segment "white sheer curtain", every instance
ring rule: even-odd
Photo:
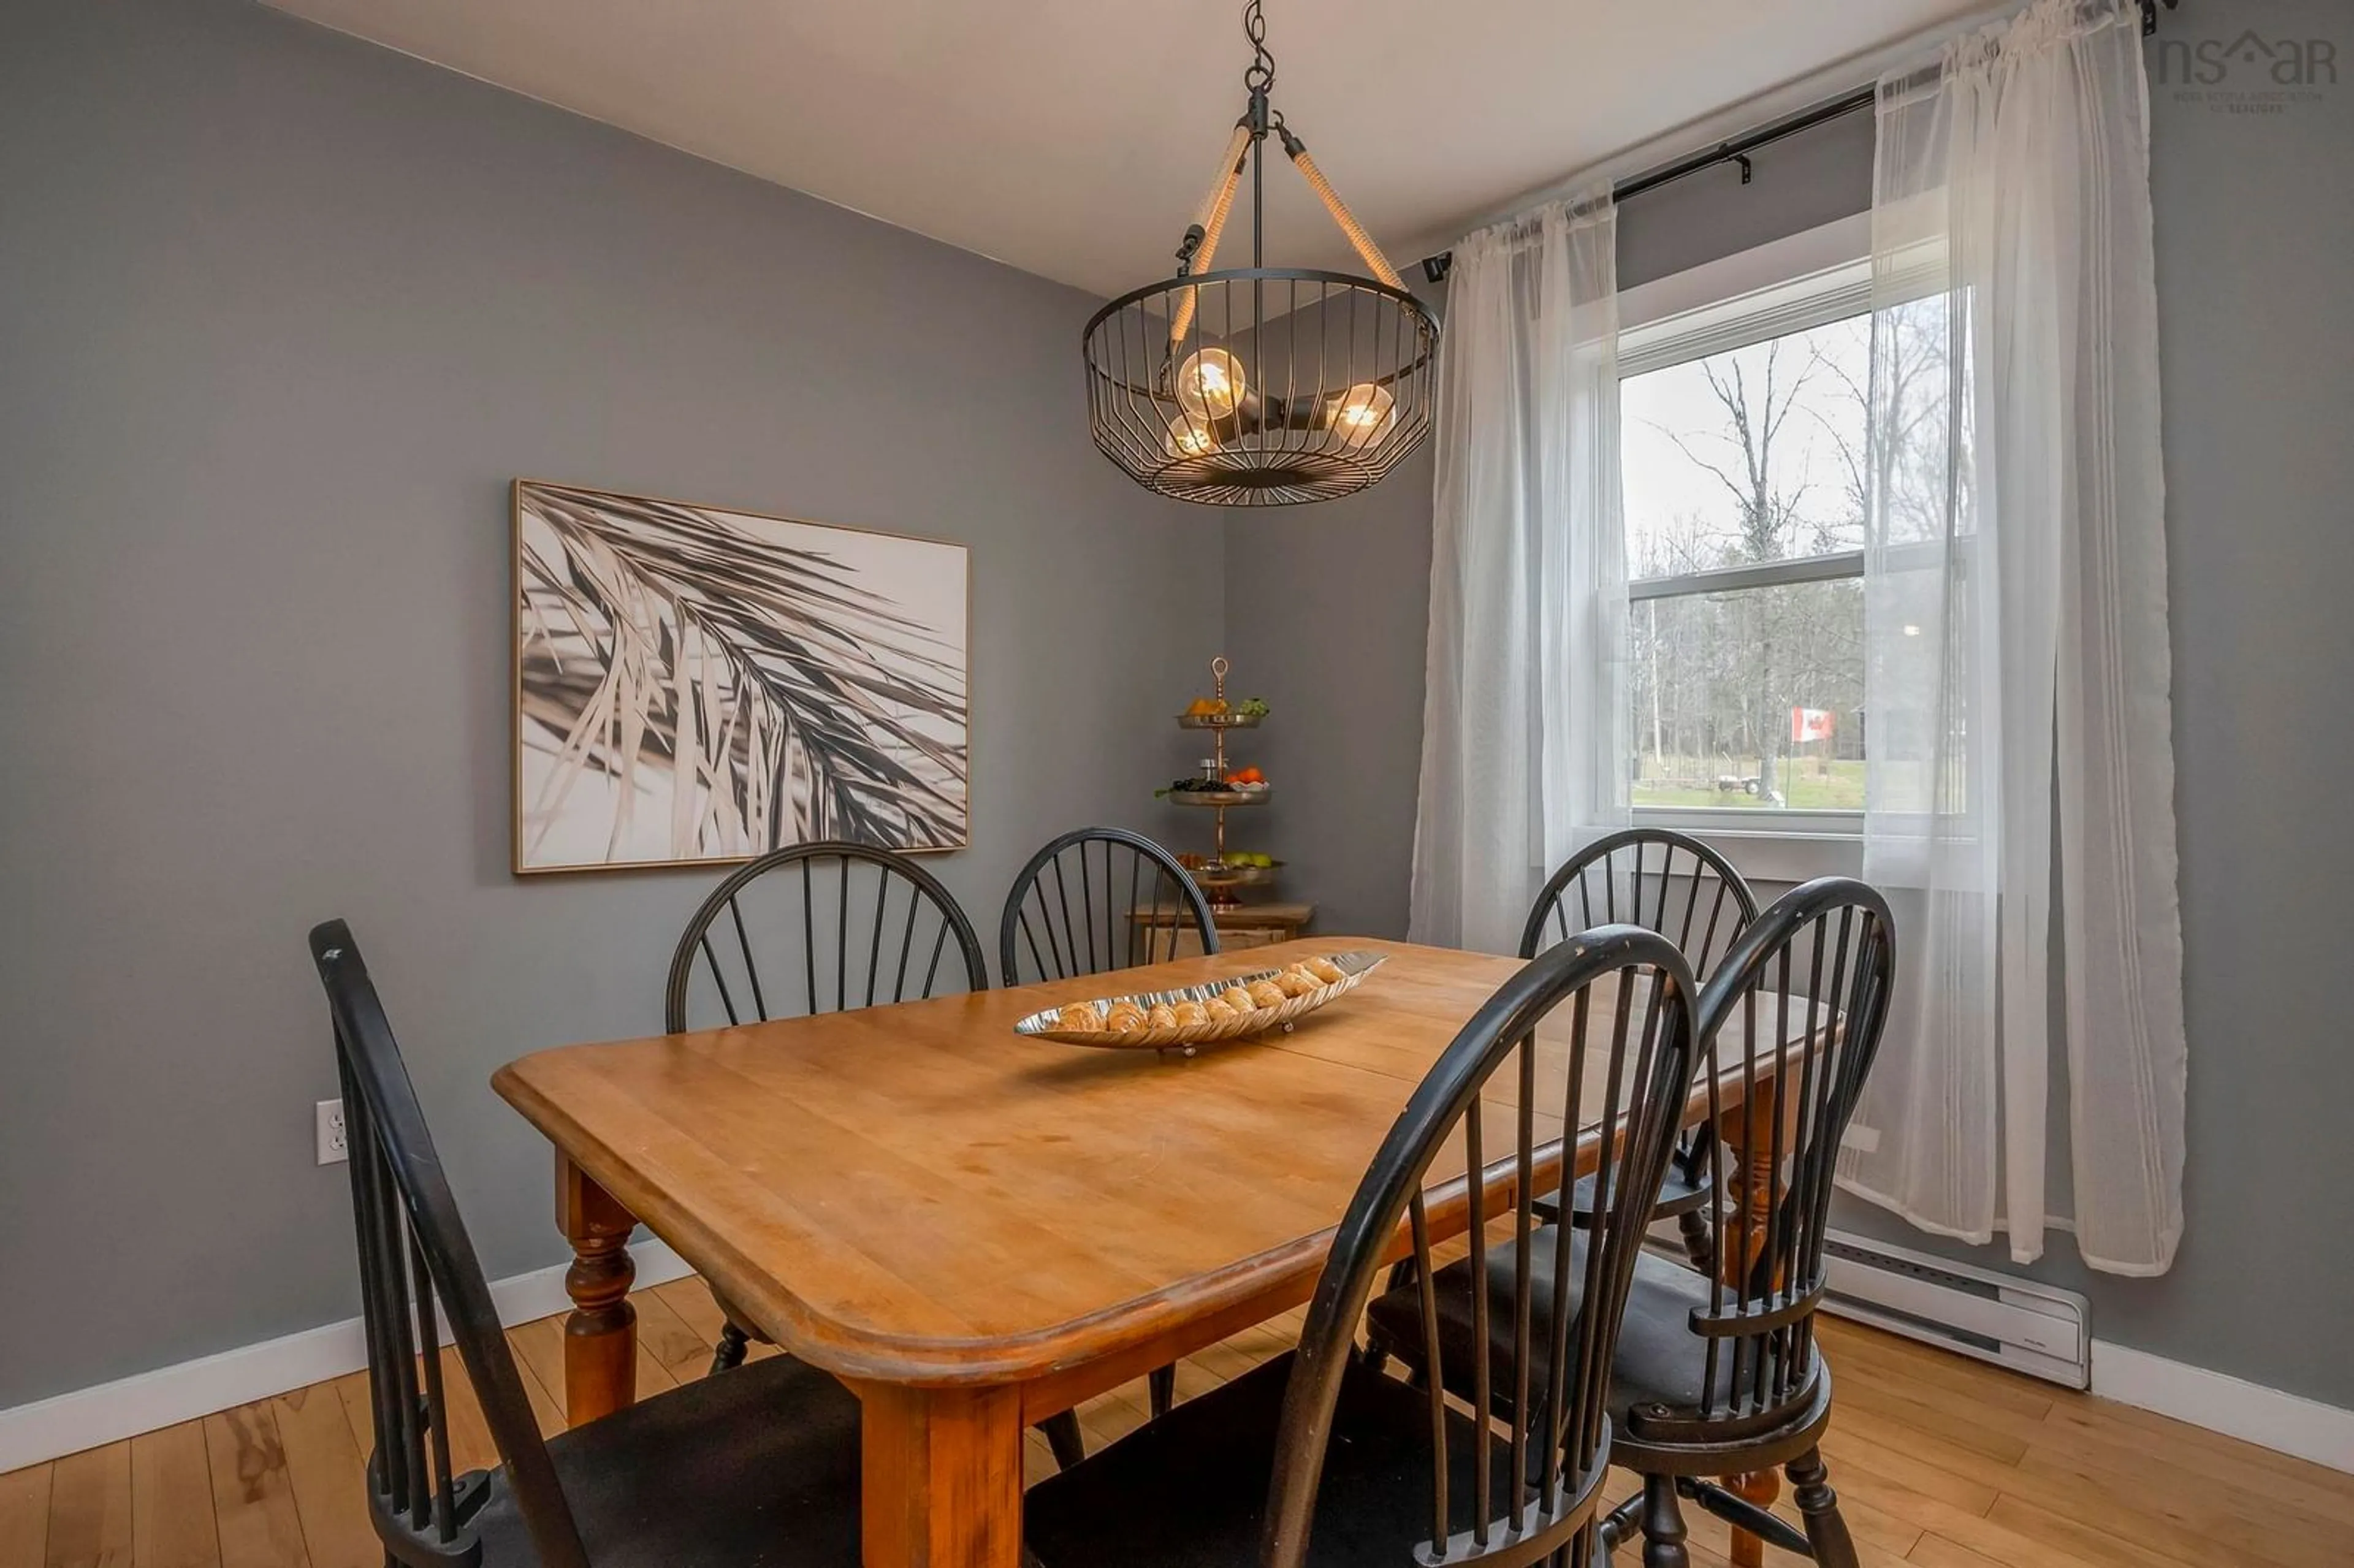
[[[1866,555],[1868,750],[1865,874],[1895,903],[1903,967],[1888,1035],[1842,1160],[1842,1183],[1930,1230],[1978,1242],[2007,1230],[2016,1260],[2040,1256],[2048,1229],[2073,1226],[2085,1261],[2109,1272],[2154,1275],[2169,1267],[2180,1235],[2185,1074],[2147,108],[2137,8],[2129,0],[2039,0],[2015,19],[1947,45],[1935,69],[1882,84],[1874,212],[1873,522]],[[2066,1138],[2065,1159],[2046,1159],[2051,1133]]]
[[[1529,906],[1550,870],[1596,831],[1626,821],[1629,779],[1625,672],[1626,571],[1620,492],[1615,211],[1606,186],[1470,235],[1455,247],[1439,372],[1432,583],[1425,721],[1409,926],[1415,940],[1509,954],[1516,949]]]

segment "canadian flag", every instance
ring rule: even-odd
[[[1834,712],[1803,707],[1793,707],[1790,711],[1790,738],[1794,744],[1829,739],[1835,733],[1836,716]]]

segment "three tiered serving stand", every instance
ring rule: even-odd
[[[1174,790],[1167,797],[1174,803],[1213,812],[1213,853],[1207,860],[1187,856],[1188,870],[1217,910],[1240,907],[1239,889],[1265,886],[1276,881],[1277,867],[1233,865],[1226,861],[1226,811],[1233,809],[1264,805],[1272,793],[1268,785],[1214,789]],[[1211,732],[1214,751],[1205,778],[1223,782],[1227,775],[1225,733],[1230,730],[1257,728],[1263,715],[1240,714],[1226,708],[1225,679],[1230,668],[1229,661],[1221,655],[1210,662],[1214,683],[1215,712],[1181,714],[1176,720],[1181,728]]]

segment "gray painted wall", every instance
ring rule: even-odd
[[[372,959],[492,1275],[558,1262],[546,1145],[487,1090],[495,1065],[535,1046],[653,1030],[670,942],[715,873],[512,879],[508,870],[507,481],[521,473],[959,539],[974,546],[974,845],[934,863],[984,927],[1030,849],[1085,819],[1154,825],[1149,790],[1183,743],[1169,723],[1219,641],[1221,521],[1130,485],[1088,445],[1076,345],[1088,297],[390,53],[231,0],[10,0],[0,17],[0,715],[14,761],[0,846],[0,1408],[356,1312],[344,1171],[313,1167],[310,1107],[335,1086],[305,928],[347,915]]]
[[[15,0],[0,20],[0,720],[17,758],[0,851],[0,1407],[353,1312],[341,1171],[311,1166],[309,1106],[334,1085],[301,932],[329,913],[352,917],[381,975],[493,1273],[556,1262],[543,1145],[483,1089],[493,1065],[535,1045],[651,1029],[668,940],[707,878],[668,873],[514,883],[506,867],[505,481],[517,471],[964,539],[975,545],[975,846],[938,867],[981,917],[1034,842],[1084,817],[1172,829],[1142,791],[1191,756],[1168,722],[1221,644],[1277,710],[1256,755],[1283,787],[1265,830],[1329,932],[1402,932],[1417,758],[1429,529],[1427,459],[1348,503],[1215,517],[1145,497],[1086,446],[1071,342],[1092,302],[1081,295],[234,0]],[[2343,749],[2323,724],[2354,678],[2341,598],[2354,573],[2354,321],[2342,156],[2354,143],[2354,83],[2275,116],[2233,116],[2159,90],[2154,108],[2192,1078],[2189,1235],[2176,1273],[2155,1282],[2089,1278],[2103,1336],[2353,1406],[2354,1366],[2321,1355],[2354,1282],[2354,1163],[2340,1125],[2354,1083],[2330,922],[2294,916],[2354,878],[2354,838],[2335,827]],[[1622,278],[1655,276],[1861,207],[1856,160],[1825,144],[1648,198],[1622,216]],[[2214,0],[2167,21],[2168,37],[2325,36],[2354,58],[2346,10],[2329,0]]]
[[[2354,216],[2344,161],[2354,149],[2354,80],[2339,79],[2275,114],[2248,114],[2180,87],[2153,82],[2153,172],[2168,471],[2178,793],[2191,1059],[2185,1242],[2172,1274],[2145,1282],[2094,1275],[2055,1255],[2031,1272],[2090,1294],[2100,1337],[2354,1408],[2354,1361],[2338,1353],[2354,1287],[2354,1155],[2342,1108],[2354,1098],[2354,1038],[2333,979],[2344,967],[2345,921],[2313,914],[2338,907],[2354,869],[2354,837],[2340,822],[2347,753],[2334,720],[2354,679],[2345,600],[2354,572]],[[1429,500],[1402,473],[1378,491],[1301,521],[1230,514],[1225,569],[1234,643],[1269,668],[1264,683],[1279,690],[1290,669],[1369,673],[1394,683],[1399,711],[1419,715]],[[1340,924],[1393,936],[1404,930],[1409,854],[1418,724],[1369,727],[1353,698],[1328,722],[1310,716],[1269,730],[1306,863],[1296,886],[1330,903]],[[1621,216],[1621,281],[1659,275],[1868,207],[1870,165],[1851,143],[1861,118],[1796,158],[1762,157],[1751,187],[1721,170],[1629,204]],[[2328,38],[2354,63],[2354,12],[2335,0],[2209,0],[2164,18],[2161,39]],[[1866,1204],[1845,1202],[1841,1222],[1921,1248],[2009,1268],[2007,1251],[1946,1245]],[[1334,592],[1299,572],[1346,550],[1348,563]],[[2242,66],[2220,92],[2272,86]],[[1771,213],[1805,215],[1783,230]]]
[[[1241,691],[1267,699],[1272,715],[1251,737],[1252,756],[1277,787],[1267,804],[1252,812],[1258,837],[1242,847],[1263,848],[1287,862],[1279,896],[1315,903],[1317,932],[1402,937],[1408,916],[1405,854],[1412,848],[1417,790],[1430,557],[1431,463],[1426,447],[1372,490],[1327,504],[1229,511],[1226,525],[1227,647]]]

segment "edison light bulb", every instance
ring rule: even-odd
[[[1247,385],[1241,361],[1225,349],[1214,347],[1199,350],[1181,363],[1175,377],[1175,394],[1180,404],[1191,414],[1204,419],[1223,418],[1232,415],[1246,395]]]
[[[1348,447],[1359,447],[1381,437],[1394,418],[1394,399],[1389,389],[1373,383],[1352,385],[1341,397],[1333,411],[1332,423]]]
[[[1164,451],[1171,457],[1184,458],[1204,456],[1218,450],[1218,443],[1213,432],[1193,416],[1182,414],[1170,422],[1163,441]]]

